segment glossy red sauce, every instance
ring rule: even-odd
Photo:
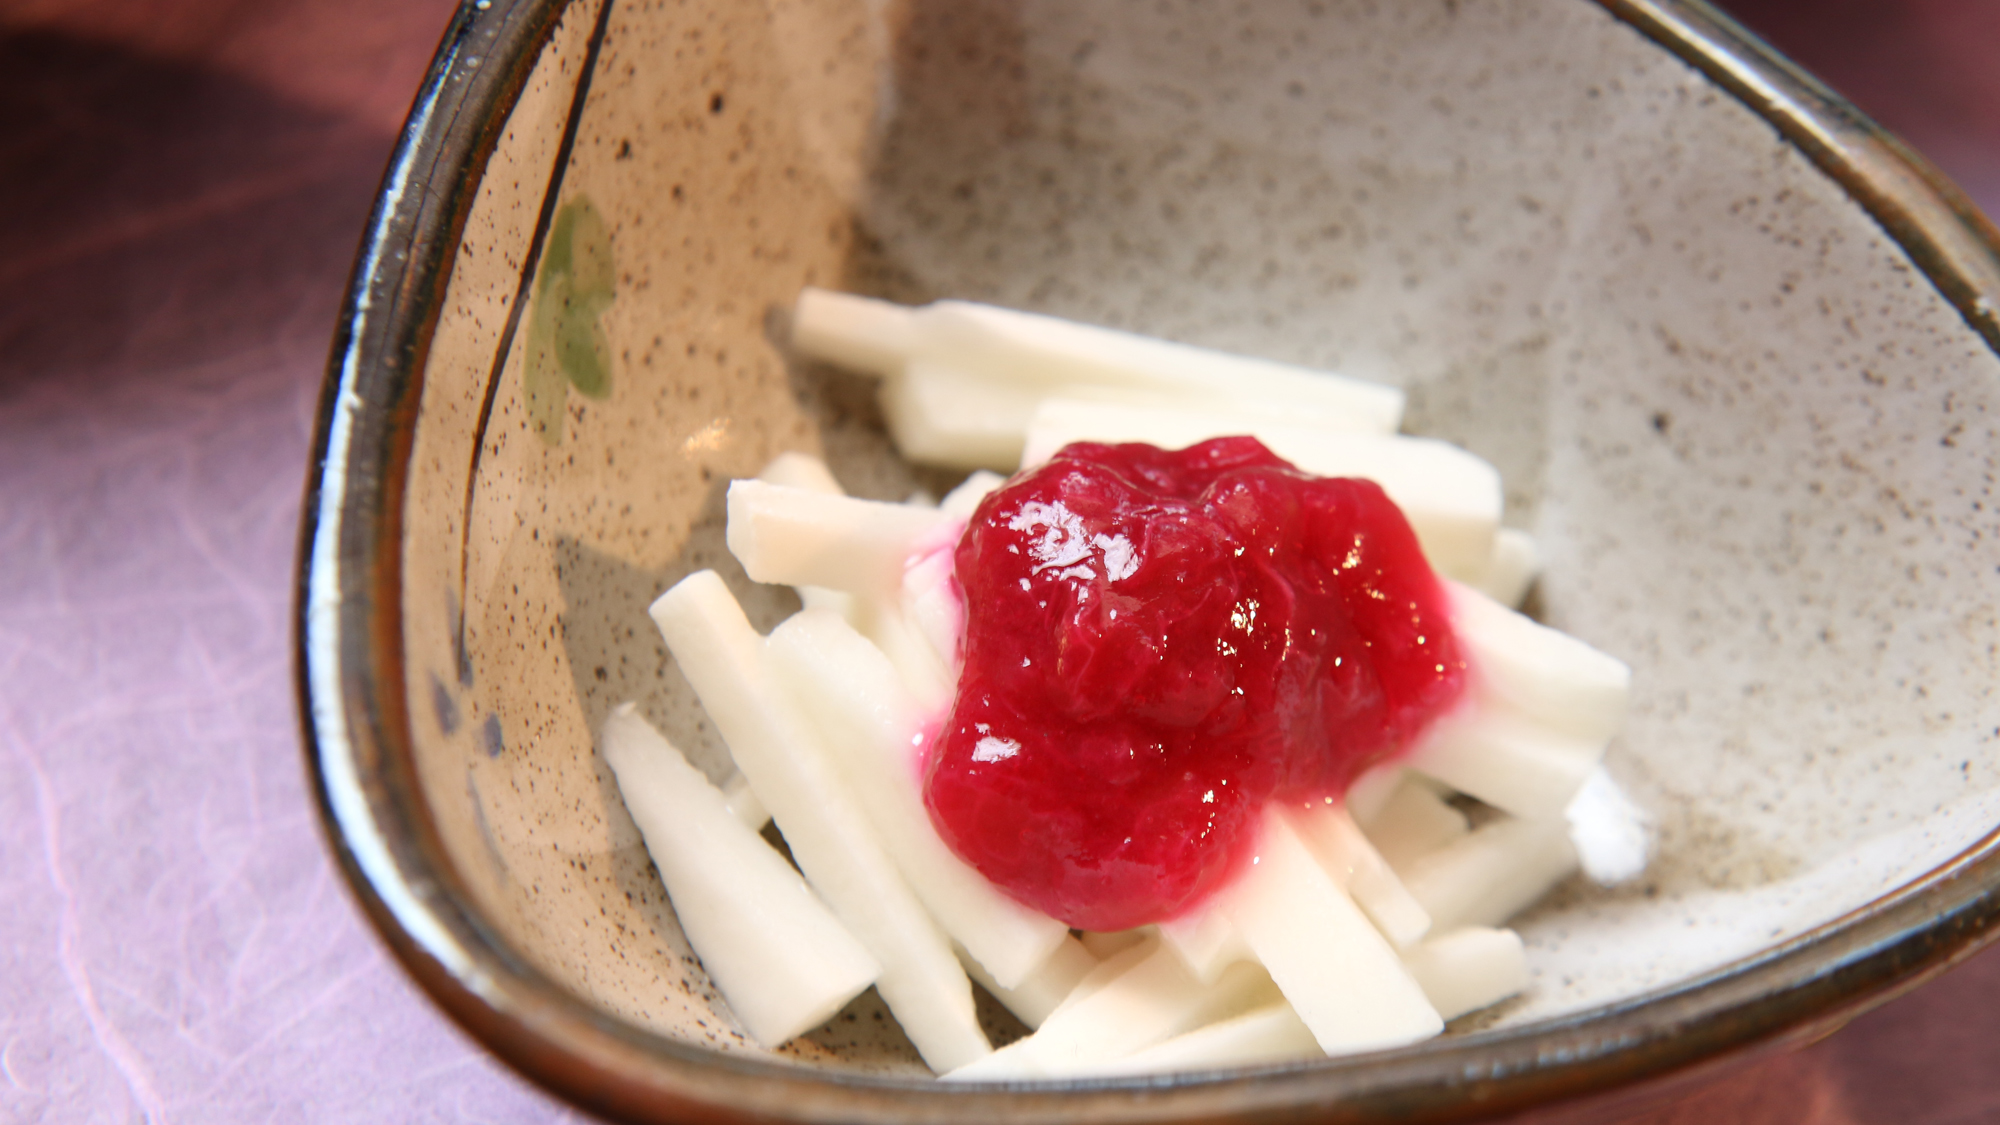
[[[959,692],[926,764],[926,800],[937,828],[958,854],[1015,897],[1081,929],[1114,930],[1169,918],[1200,902],[1248,860],[1258,814],[1269,799],[1338,795],[1361,771],[1395,753],[1457,697],[1464,677],[1443,594],[1400,510],[1370,481],[1308,477],[1249,438],[1222,438],[1173,453],[1145,445],[1076,444],[983,500],[955,553],[967,616]]]

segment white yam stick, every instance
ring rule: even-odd
[[[1400,420],[1404,395],[1395,388],[1285,364],[1217,352],[1048,317],[950,300],[913,310],[866,298],[807,288],[794,310],[793,343],[802,353],[884,377],[883,402],[892,432],[907,457],[970,468],[1013,469],[1018,462],[1028,420],[1040,399],[1059,394],[1159,404],[1176,402],[1216,406],[1262,400],[1278,411],[1340,428],[1393,433]]]
[[[981,964],[962,948],[958,950],[961,962],[972,977],[1031,1029],[1039,1027],[1047,1018],[1100,963],[1073,937],[1066,936],[1052,954],[1011,988],[1000,985]]]
[[[1142,942],[1104,959],[1093,958],[1095,964],[1057,1005],[1050,1016],[1086,999],[1151,954],[1152,948],[1148,943]]]
[[[1529,978],[1524,948],[1518,933],[1508,929],[1467,926],[1442,933],[1403,952],[1404,964],[1446,1021],[1490,1005],[1527,989]]]
[[[689,943],[746,1031],[764,1047],[774,1047],[824,1022],[873,982],[880,969],[875,959],[834,916],[779,853],[729,811],[722,795],[627,703],[613,710],[602,731],[602,752],[659,873]]]
[[[1636,877],[1645,867],[1649,850],[1649,833],[1645,815],[1619,788],[1602,766],[1594,771],[1565,811],[1570,837],[1585,873],[1599,885],[1615,885]]]
[[[1303,406],[1296,401],[1229,397],[1209,397],[1159,388],[1067,385],[1043,389],[1016,379],[930,362],[914,362],[881,383],[879,395],[888,429],[899,451],[911,460],[960,469],[985,469],[1011,473],[1023,464],[1030,426],[1040,405],[1054,394],[1112,409],[1189,409],[1222,411],[1233,417],[1262,418],[1278,423],[1295,423],[1306,417],[1312,425],[1336,432],[1378,432],[1372,422]]]
[[[1361,774],[1349,787],[1343,799],[1351,815],[1366,829],[1381,808],[1409,773],[1401,764],[1393,761],[1375,766]]]
[[[1006,483],[1006,478],[995,472],[980,469],[972,473],[963,481],[946,494],[940,503],[940,508],[950,514],[969,521],[981,501],[990,493]]]
[[[1083,999],[1057,1008],[1033,1034],[947,1076],[950,1080],[983,1080],[1062,1076],[1087,1072],[1185,1031],[1268,1003],[1277,998],[1268,977],[1254,966],[1241,963],[1212,986],[1204,986],[1187,973],[1178,957],[1149,937],[1141,948],[1145,954]]]
[[[1328,1055],[1403,1045],[1433,1036],[1443,1023],[1386,939],[1315,859],[1281,811],[1273,809],[1264,819],[1255,862],[1232,886],[1221,891],[1226,911],[1243,938]]]
[[[1288,811],[1290,822],[1326,871],[1340,884],[1393,944],[1402,948],[1422,939],[1432,926],[1427,914],[1340,803],[1326,802],[1305,805]]]
[[[927,714],[943,714],[951,704],[956,689],[956,673],[953,665],[940,655],[928,629],[905,611],[903,599],[899,597],[884,601],[865,599],[860,612],[859,631],[889,659],[916,705]]]
[[[1437,719],[1401,762],[1464,792],[1519,816],[1539,819],[1559,815],[1576,795],[1624,718],[1630,674],[1626,665],[1579,640],[1539,624],[1463,584],[1447,582],[1453,625],[1469,670],[1465,696],[1453,711]]]
[[[991,1050],[978,1026],[968,980],[945,939],[889,859],[832,761],[788,699],[773,687],[764,659],[764,645],[719,577],[705,570],[688,577],[657,599],[649,609],[669,648],[743,772],[774,817],[806,879],[883,967],[875,987],[929,1066],[942,1072],[967,1063]]]
[[[1236,962],[1251,959],[1252,955],[1224,911],[1212,899],[1173,919],[1159,923],[1158,928],[1162,941],[1179,956],[1196,978],[1206,983],[1215,981],[1224,970]]]
[[[792,341],[795,348],[807,356],[859,372],[884,376],[899,370],[918,346],[914,309],[886,301],[809,287],[802,289],[792,313]]]
[[[1401,762],[1453,788],[1518,816],[1533,818],[1558,818],[1584,784],[1603,752],[1605,743],[1580,740],[1499,707],[1475,695],[1429,726]]]
[[[1453,807],[1429,784],[1412,771],[1404,771],[1403,778],[1364,829],[1384,861],[1397,870],[1416,857],[1437,850],[1468,833],[1470,826],[1465,814]]]
[[[835,613],[852,622],[862,619],[865,615],[860,598],[849,592],[819,586],[801,585],[794,588],[800,599],[802,608],[817,609]]]
[[[1184,1030],[1237,1016],[1282,1000],[1282,994],[1266,970],[1254,961],[1245,960],[1229,967],[1215,981],[1203,984],[1201,998],[1180,1023]]]
[[[779,625],[767,641],[766,651],[780,688],[795,699],[818,730],[905,879],[940,927],[975,958],[1001,987],[1015,987],[1051,956],[1069,934],[1066,925],[1009,897],[951,851],[932,826],[922,795],[919,768],[924,739],[924,714],[907,694],[888,658],[837,616],[805,610]]]
[[[752,480],[734,481],[728,490],[726,544],[754,581],[780,584],[825,586],[891,602],[896,598],[907,559],[936,543],[956,539],[962,522],[937,510],[833,495]]]
[[[1541,568],[1539,552],[1531,535],[1524,530],[1502,527],[1495,534],[1492,556],[1485,571],[1472,585],[1503,606],[1518,608],[1526,597]]]
[[[845,491],[822,458],[796,451],[787,451],[775,456],[758,474],[757,479],[780,486],[802,489],[824,495],[845,495]]]
[[[1019,466],[1027,425],[1040,398],[1034,389],[925,362],[916,362],[884,380],[878,393],[887,426],[898,451],[912,461],[956,468],[1013,471]]]
[[[1584,742],[1602,743],[1616,733],[1625,718],[1631,674],[1627,665],[1575,637],[1543,625],[1460,583],[1446,582],[1454,628],[1472,667],[1474,689],[1478,694]]]
[[[929,361],[1044,386],[1070,385],[1154,389],[1221,399],[1243,397],[1297,401],[1299,408],[1337,413],[1382,432],[1393,432],[1400,422],[1404,395],[1395,388],[1298,366],[1215,351],[1047,316],[961,301],[941,301],[912,310],[867,298],[808,288],[802,291],[794,312],[793,341],[800,351],[885,377],[915,362]]]
[[[1040,465],[1071,441],[1144,442],[1167,449],[1181,449],[1211,438],[1246,434],[1255,437],[1274,453],[1314,476],[1364,478],[1379,484],[1408,520],[1433,568],[1449,576],[1478,580],[1491,569],[1504,498],[1499,475],[1491,464],[1459,447],[1441,441],[1390,434],[1341,432],[1242,414],[1223,408],[1138,408],[1070,399],[1043,400],[1031,422],[1022,459],[1023,469]]]
[[[793,451],[779,454],[760,471],[757,479],[772,484],[832,496],[844,496],[845,492],[824,461],[808,454]],[[833,610],[852,621],[856,619],[856,596],[850,593],[821,586],[802,585],[794,587],[804,607]]]
[[[955,544],[946,543],[927,553],[912,558],[906,567],[902,583],[900,609],[912,628],[926,640],[937,659],[937,668],[955,682],[965,624],[964,600],[955,581]]]
[[[1090,1074],[1119,1075],[1222,1069],[1318,1057],[1324,1054],[1310,1031],[1287,1002],[1281,1001],[1177,1036],[1119,1060],[1093,1067]]]
[[[1463,925],[1499,926],[1577,869],[1577,859],[1562,818],[1535,821],[1501,816],[1437,851],[1413,860],[1399,871],[1408,890],[1425,908],[1439,932]]]
[[[743,775],[739,772],[732,775],[725,783],[721,790],[728,808],[737,818],[754,831],[760,832],[771,819],[769,814]]]

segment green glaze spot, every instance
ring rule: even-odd
[[[535,431],[550,445],[559,445],[563,437],[567,391],[570,386],[588,398],[603,399],[610,393],[610,350],[599,317],[615,298],[615,279],[610,234],[599,212],[587,198],[579,196],[560,207],[548,238],[537,279],[530,318],[524,382],[527,412]]]

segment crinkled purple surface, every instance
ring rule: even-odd
[[[339,106],[341,90],[391,80],[405,104],[450,9],[443,3],[356,5],[355,59],[308,59],[296,90],[275,89],[256,74],[287,41],[297,54],[317,12],[296,3],[284,19],[217,2],[146,6],[149,27],[117,28],[118,9],[67,8],[65,25],[0,28],[0,296],[0,881],[0,1121],[553,1121],[577,1117],[512,1074],[442,1018],[389,957],[333,865],[307,784],[291,687],[290,592],[297,521],[318,385],[346,272],[402,108]],[[410,37],[397,54],[377,55],[384,23]]]
[[[309,794],[292,701],[289,604],[296,521],[317,389],[343,281],[396,127],[451,6],[441,0],[152,0],[0,0],[0,627],[0,1070],[0,1122],[551,1122],[579,1116],[519,1079],[446,1022],[391,961],[334,868]],[[1643,1103],[1536,1113],[1545,1123],[1747,1121],[1966,1123],[2000,1117],[2000,957],[1991,952],[1823,1042]],[[1981,0],[1745,2],[1752,23],[1944,160],[1988,209],[1998,209],[2000,8]]]

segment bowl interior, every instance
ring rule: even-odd
[[[721,491],[786,448],[824,454],[850,492],[889,499],[949,482],[892,454],[866,382],[786,356],[783,311],[808,283],[903,299],[975,298],[1384,380],[1411,391],[1409,430],[1459,441],[1503,470],[1510,524],[1532,530],[1546,555],[1538,612],[1635,667],[1634,709],[1608,765],[1652,817],[1657,855],[1643,880],[1616,890],[1570,885],[1522,921],[1535,976],[1528,995],[1470,1023],[1523,1024],[1669,986],[1822,925],[1931,869],[1987,832],[2000,808],[1993,560],[1997,359],[1871,218],[1765,122],[1665,50],[1586,0],[1112,6],[990,0],[654,5],[575,0],[542,48],[477,189],[425,364],[403,521],[402,637],[419,781],[456,876],[500,938],[553,980],[635,1026],[723,1051],[753,1053],[693,960],[593,742],[603,716],[627,699],[718,776],[725,759],[643,611],[653,596],[694,568],[719,568],[766,628],[797,603],[746,581],[721,545]],[[550,262],[603,252],[613,265],[603,290],[561,315],[595,317],[600,381],[567,379],[548,359],[549,332],[570,331],[514,296]],[[901,1036],[868,999],[778,1053],[803,1063],[879,1073],[924,1073]]]

